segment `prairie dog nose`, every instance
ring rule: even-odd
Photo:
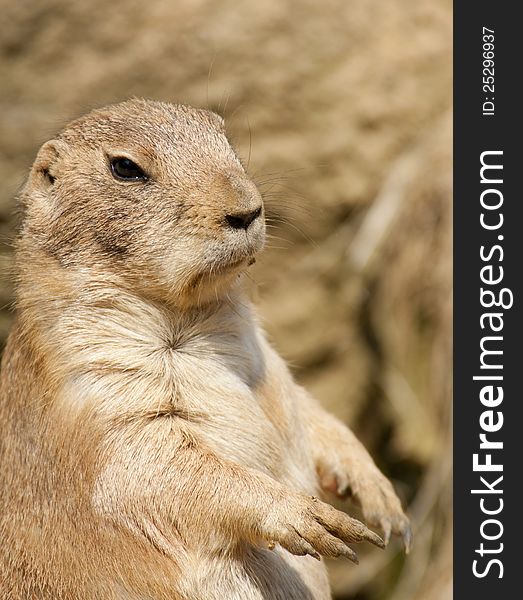
[[[225,220],[230,227],[234,229],[242,229],[247,230],[251,223],[260,216],[262,211],[262,207],[260,206],[253,211],[245,212],[238,212],[233,214],[229,214],[225,216]]]
[[[224,225],[230,229],[247,231],[251,224],[263,214],[263,202],[260,194],[253,182],[249,179],[243,171],[233,171],[225,174],[224,189],[226,195],[226,199],[224,203]]]

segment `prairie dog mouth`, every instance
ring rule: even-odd
[[[245,257],[222,265],[216,270],[219,272],[233,270],[242,266],[243,265],[247,267],[251,266],[256,262],[256,258],[253,256]]]
[[[242,266],[243,265],[247,267],[253,265],[256,261],[256,257],[253,255],[249,256],[245,256],[241,258],[220,264],[216,269],[212,270],[216,272],[228,271]]]
[[[242,267],[247,267],[251,265],[255,261],[254,257],[245,257],[241,257],[243,258],[227,261],[221,262],[215,265],[209,270],[208,275],[211,279],[215,277],[220,275],[229,273],[232,271],[238,270]]]
[[[240,271],[242,267],[247,268],[256,262],[256,258],[252,256],[245,257],[238,259],[225,262],[221,262],[213,265],[194,277],[191,283],[190,287],[195,287],[205,282],[209,284],[224,277],[229,277],[233,275],[235,271]]]

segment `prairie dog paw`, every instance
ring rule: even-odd
[[[322,469],[320,473],[320,479],[323,489],[330,491],[343,498],[352,494],[361,507],[365,520],[371,525],[382,529],[385,544],[388,544],[392,533],[402,538],[406,554],[410,551],[412,544],[412,533],[409,520],[402,510],[401,504],[389,480],[374,465],[370,465],[364,471],[352,472],[349,477],[349,470],[338,466],[333,469]]]
[[[262,535],[270,542],[276,542],[293,554],[298,555],[310,555],[319,560],[320,556],[333,557],[344,556],[358,564],[357,554],[346,544],[367,541],[383,548],[385,543],[378,535],[371,531],[362,523],[356,520],[313,497],[296,494],[275,505],[262,529]]]

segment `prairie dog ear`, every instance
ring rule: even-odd
[[[65,143],[59,140],[50,140],[41,147],[33,164],[31,172],[31,179],[33,179],[33,183],[42,187],[49,187],[53,185],[55,181],[59,176],[59,164],[60,160],[64,155],[67,147]]]

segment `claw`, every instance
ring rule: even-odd
[[[351,548],[347,546],[345,550],[342,553],[343,557],[344,556],[356,564],[359,564],[359,560],[357,555]]]
[[[337,474],[336,479],[336,495],[341,498],[346,498],[350,496],[350,488],[348,479]]]
[[[383,535],[384,547],[387,546],[390,540],[391,534],[391,523],[387,520],[382,520],[381,524],[380,524],[383,531]]]
[[[349,485],[348,483],[340,483],[337,488],[336,493],[338,497],[342,498],[346,498],[351,495],[350,494],[350,490]]]
[[[364,538],[371,543],[383,549],[386,547],[386,542],[378,535],[372,531],[371,530],[367,530],[364,535]]]
[[[412,542],[413,536],[411,528],[408,524],[403,533],[403,543],[406,555],[407,553],[408,555],[412,547]]]

